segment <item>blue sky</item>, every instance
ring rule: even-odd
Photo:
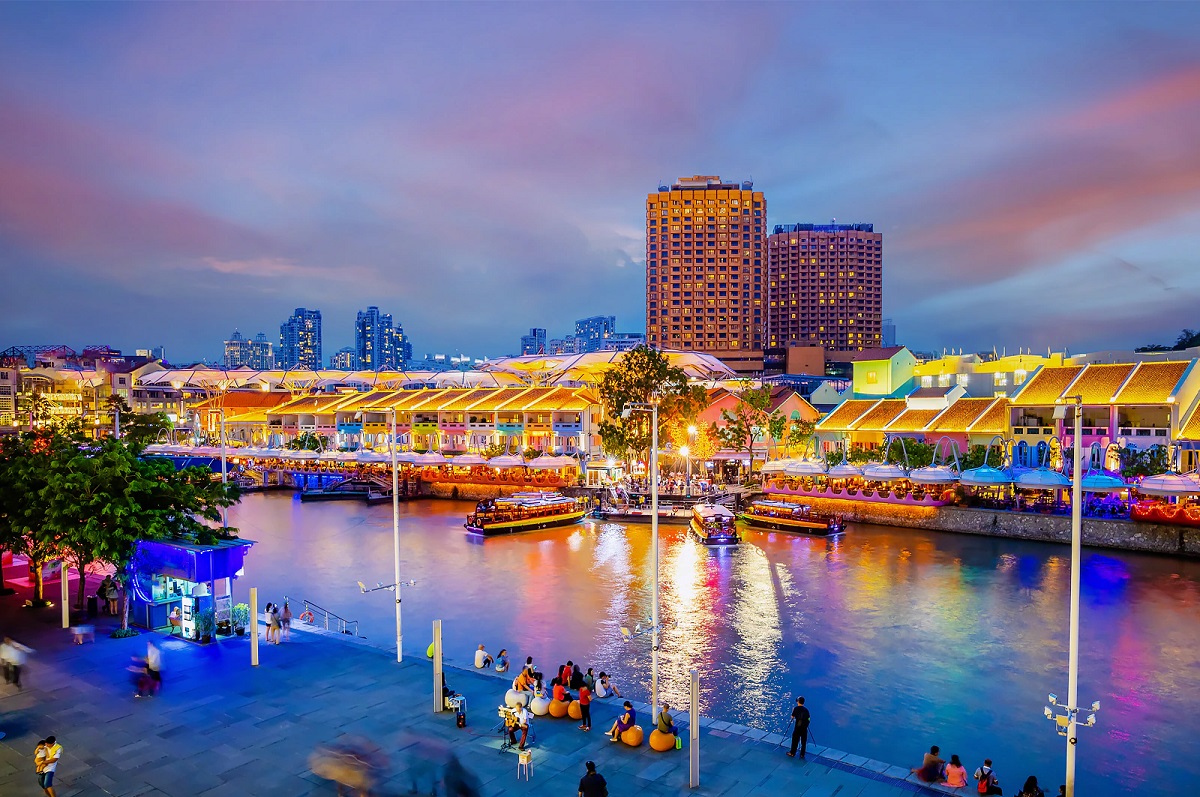
[[[351,342],[354,312],[372,303],[401,320],[418,352],[510,353],[530,325],[561,335],[585,315],[615,314],[622,329],[644,328],[644,198],[660,182],[698,173],[754,182],[767,195],[769,223],[868,221],[884,232],[885,315],[895,317],[901,340],[919,349],[1065,346],[1077,351],[1172,339],[1182,326],[1200,326],[1194,311],[1200,296],[1200,5],[1187,3],[491,4],[9,4],[0,5],[0,265],[5,288],[0,343],[103,343],[125,348],[165,344],[172,360],[216,356],[231,329],[277,335],[279,323],[298,305],[323,310],[326,353]]]

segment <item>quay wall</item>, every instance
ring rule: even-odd
[[[841,514],[846,520],[854,522],[1050,542],[1071,543],[1071,516],[1046,515],[945,506],[904,506],[863,501],[809,497],[804,500],[818,512]],[[1200,557],[1200,529],[1183,526],[1147,523],[1134,521],[1084,518],[1082,528],[1082,544],[1098,547],[1196,557]]]

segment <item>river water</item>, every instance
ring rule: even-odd
[[[707,715],[779,733],[797,694],[813,709],[813,742],[892,763],[914,766],[931,743],[960,756],[970,771],[991,756],[1008,795],[1016,793],[1027,774],[1036,774],[1051,795],[1062,781],[1065,741],[1041,714],[1048,691],[1065,698],[1069,572],[1068,546],[854,524],[838,541],[751,530],[736,550],[710,551],[690,540],[683,526],[660,526],[663,636],[660,665],[663,699],[686,708],[689,668],[702,672],[702,711]],[[404,591],[405,654],[424,655],[433,618],[443,619],[446,655],[466,662],[479,642],[493,653],[506,646],[514,663],[530,654],[546,673],[569,659],[610,673],[623,693],[647,700],[650,675],[649,636],[623,642],[619,626],[648,625],[654,571],[649,526],[598,522],[483,541],[465,534],[461,524],[472,503],[416,500],[401,506],[402,578],[419,582]],[[1200,777],[1200,562],[1085,548],[1083,562],[1080,701],[1102,701],[1096,727],[1079,733],[1079,795],[1196,793]],[[243,537],[257,541],[235,590],[240,601],[255,584],[262,600],[307,599],[361,623],[361,633],[380,646],[395,645],[392,593],[361,594],[355,582],[393,582],[391,507],[344,503],[302,503],[290,493],[248,495],[228,515]]]

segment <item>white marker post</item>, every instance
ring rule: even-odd
[[[433,707],[434,713],[441,713],[444,709],[444,700],[442,688],[442,675],[443,671],[442,660],[442,620],[434,620],[432,624],[434,653],[433,658]]]
[[[69,590],[69,581],[68,577],[69,571],[67,560],[63,559],[61,562],[60,575],[61,582],[62,618],[62,625],[63,629],[68,629],[70,625]]]
[[[250,603],[250,629],[251,662],[252,666],[259,666],[258,616],[257,587],[251,587],[249,599]]]
[[[690,674],[689,740],[689,788],[697,788],[700,784],[700,751],[699,747],[700,737],[700,694],[699,675],[697,669],[691,669]]]

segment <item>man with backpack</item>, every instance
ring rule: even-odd
[[[985,759],[984,764],[975,771],[974,776],[978,782],[977,787],[977,793],[984,795],[1002,795],[1003,793],[992,768],[992,759]]]

